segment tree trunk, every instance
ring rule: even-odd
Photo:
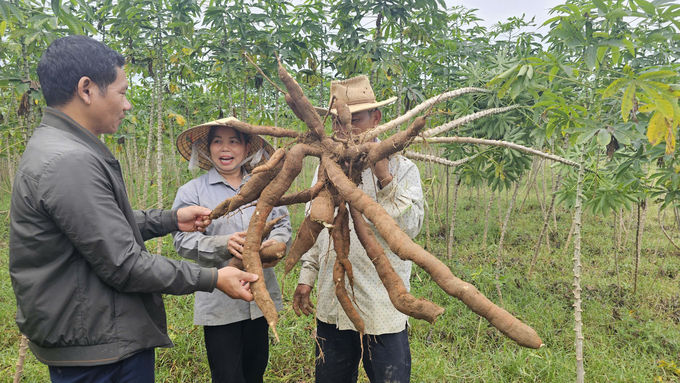
[[[453,209],[451,215],[451,219],[450,223],[447,250],[448,259],[452,259],[452,251],[456,218],[458,196],[460,180],[457,174],[454,179],[454,188],[453,205]]]
[[[318,102],[318,106],[320,107],[324,107],[323,94],[324,96],[324,74],[323,72],[324,68],[323,63],[324,65],[324,48],[321,48],[320,54],[319,67],[319,75],[320,79],[319,81]],[[277,106],[278,108],[278,104],[277,102]],[[275,126],[279,126],[277,125],[275,124]]]
[[[237,117],[235,103],[234,105],[233,93],[235,93],[230,91],[228,92],[227,92],[229,103],[228,107],[227,108],[229,111],[229,115],[236,118]],[[227,85],[227,89],[232,89],[231,82],[231,70],[228,70]]]
[[[583,359],[583,345],[584,339],[582,331],[581,306],[581,292],[582,290],[580,286],[581,276],[581,208],[583,196],[583,183],[584,175],[583,154],[581,154],[580,164],[578,176],[577,191],[574,216],[573,220],[574,224],[574,252],[573,265],[574,263],[573,274],[574,280],[573,287],[574,298],[575,336],[575,340],[577,371],[577,383],[583,383],[585,374]]]
[[[445,221],[448,225],[449,221],[449,210],[450,210],[449,206],[450,184],[450,178],[449,169],[448,165],[445,169],[445,181],[446,189],[445,187],[446,192],[445,203]],[[449,238],[450,232],[448,229],[446,232],[445,238],[447,245],[447,259],[451,259],[452,255],[451,256],[450,242]]]
[[[402,64],[403,52],[403,45],[404,47],[403,38],[403,33],[399,33],[400,41],[399,48],[400,46],[399,61],[399,67],[400,69],[399,78],[397,82],[397,95],[396,114],[395,118],[402,115],[402,92],[404,80],[404,69]],[[403,26],[402,29],[403,32]]]
[[[425,215],[424,220],[425,218],[426,234],[426,249],[428,252],[432,252],[431,239],[430,225],[429,218],[429,210],[430,210],[427,206],[425,210]]]
[[[485,216],[485,222],[483,238],[483,250],[485,254],[486,252],[488,229],[490,211],[494,198],[494,193],[491,191],[489,199],[487,205],[486,203]],[[485,198],[486,201],[486,187],[484,190]]]
[[[24,141],[24,145],[26,145],[31,135],[31,127],[32,119],[30,118],[33,107],[33,103],[30,97],[30,89],[25,93],[28,99],[28,107],[23,119],[24,123],[23,131]],[[23,73],[23,77],[30,82],[30,70],[28,60],[28,53],[25,45],[22,41],[21,45],[22,51]]]
[[[277,90],[275,88],[274,92],[275,96],[275,105],[274,122],[274,126],[280,126],[278,125],[279,113],[279,95]],[[274,136],[273,140],[273,144],[275,148],[278,148],[278,138]]]
[[[243,79],[242,90],[242,102],[241,115],[240,120],[244,122],[246,121],[247,109],[247,82],[248,78],[246,74]],[[244,60],[244,66],[245,64],[245,58]]]
[[[172,120],[169,120],[169,126],[170,140],[169,155],[172,160],[175,175],[176,187],[177,188],[181,187],[180,175],[180,171],[179,166],[177,160],[177,156],[174,151],[175,144],[174,123]]]
[[[483,206],[481,203],[481,196],[480,187],[478,184],[476,187],[475,185],[477,196],[477,202],[476,206],[479,207]],[[474,224],[476,225],[478,221],[478,214],[474,214],[473,223]]]
[[[140,168],[140,158],[141,158],[138,138],[137,129],[137,124],[135,124],[133,130],[133,143],[132,152],[134,172],[132,178],[133,176],[136,191],[137,201],[137,208],[139,209],[141,205],[141,200],[140,200],[142,192],[141,187],[142,187],[141,180],[143,183],[143,176],[142,171]]]
[[[163,168],[162,164],[163,158],[163,138],[162,134],[163,128],[163,121],[162,116],[163,110],[162,87],[162,75],[158,72],[161,72],[161,66],[160,64],[156,72],[157,77],[156,80],[156,94],[157,110],[156,108],[157,115],[156,120],[157,118],[157,148],[156,152],[157,160],[156,176],[157,190],[157,209],[163,209]],[[162,246],[162,237],[157,237],[157,254],[161,254]]]
[[[614,255],[616,276],[617,280],[617,286],[620,287],[619,266],[618,257],[620,249],[621,243],[621,239],[623,219],[623,207],[620,207],[617,215],[616,213],[615,232],[615,250]]]
[[[637,291],[637,286],[638,274],[639,266],[641,258],[641,244],[647,207],[647,199],[643,199],[638,205],[638,220],[637,224],[636,247],[636,255],[634,277],[634,289],[633,294],[635,295]]]
[[[129,181],[126,185],[128,191],[130,202],[131,204],[137,201],[138,195],[137,191],[136,191],[134,178],[136,174],[136,171],[133,164],[134,160],[137,156],[132,154],[133,150],[132,145],[130,139],[125,139],[124,145],[124,149],[125,157],[128,167],[128,171],[129,175],[128,180]],[[133,127],[134,130],[134,124]]]
[[[510,201],[505,219],[503,223],[499,242],[498,251],[498,255],[496,263],[496,270],[495,274],[496,284],[496,288],[499,296],[501,308],[504,306],[502,295],[500,287],[500,270],[502,263],[502,258],[503,246],[504,238],[506,233],[509,220],[511,214],[515,203],[519,188],[521,179],[516,182],[516,183],[514,192]],[[499,201],[500,203],[500,196]]]
[[[567,251],[573,235],[575,227],[575,224],[573,220],[572,219],[572,224],[567,238],[565,242],[565,245],[563,249],[563,254],[566,254]]]
[[[147,140],[146,155],[143,174],[141,177],[141,181],[143,185],[142,201],[139,207],[141,209],[147,209],[147,203],[148,191],[150,180],[150,167],[151,151],[153,138],[154,118],[155,102],[156,92],[152,91],[152,96],[150,108],[148,131]]]
[[[550,213],[554,208],[556,197],[555,193],[559,184],[560,180],[559,174],[552,189],[552,194],[551,203],[546,216],[544,222],[541,232],[539,236],[528,274],[528,278],[531,278],[535,265],[537,261],[543,237],[546,233],[549,225],[550,217]],[[548,253],[550,250],[548,247]]]
[[[628,227],[626,228],[624,224],[624,231],[625,235],[622,246],[624,248],[626,248],[629,237],[629,235],[631,231],[632,224],[634,221],[632,218],[633,212],[630,213],[630,218],[628,221]]]
[[[525,195],[522,203],[519,209],[520,211],[524,209],[523,208],[530,193],[533,187],[534,181],[535,183],[537,176],[536,178],[537,169],[539,165],[543,160],[542,158],[540,159],[535,159],[532,163],[532,167],[529,178],[529,182],[527,183]]]

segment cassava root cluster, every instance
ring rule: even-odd
[[[377,162],[404,150],[420,135],[426,138],[434,129],[438,135],[447,130],[440,127],[424,131],[427,116],[418,116],[408,128],[380,142],[373,142],[374,131],[342,139],[327,136],[322,120],[295,80],[284,68],[279,60],[278,75],[287,90],[285,100],[296,116],[306,124],[308,131],[303,133],[277,127],[252,125],[241,122],[234,122],[236,128],[246,133],[292,138],[293,142],[284,149],[278,149],[267,163],[254,169],[251,178],[243,185],[239,194],[226,200],[213,210],[210,219],[217,219],[257,200],[255,211],[250,221],[242,256],[244,269],[261,277],[251,285],[254,298],[277,337],[275,326],[279,317],[264,284],[260,246],[268,225],[266,220],[274,207],[308,202],[312,203],[311,214],[304,219],[285,261],[285,274],[289,273],[303,254],[312,247],[323,228],[329,228],[337,257],[333,269],[337,298],[359,332],[363,333],[363,323],[346,291],[353,284],[352,267],[348,259],[349,245],[350,215],[357,237],[369,255],[395,307],[407,315],[433,323],[445,310],[439,306],[422,298],[416,298],[410,294],[388,260],[366,220],[370,221],[394,253],[403,260],[409,260],[425,270],[442,289],[459,300],[521,346],[538,349],[543,343],[533,329],[490,301],[473,286],[455,277],[445,264],[411,240],[381,206],[357,187],[364,169],[371,167]],[[284,195],[301,170],[305,156],[314,156],[320,159],[317,183],[310,188],[296,193]],[[351,127],[351,115],[346,104],[338,100],[334,100],[340,125]],[[488,91],[476,88],[465,89],[446,93],[425,102],[432,105],[463,93]],[[395,127],[409,119],[400,117],[377,128]],[[503,112],[508,109],[489,109],[484,115]],[[345,287],[345,274],[350,285]],[[416,110],[426,110],[419,106]]]

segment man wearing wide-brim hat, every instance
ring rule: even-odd
[[[188,160],[191,167],[199,167],[208,171],[179,188],[174,204],[175,208],[196,204],[213,210],[221,202],[236,195],[247,181],[253,168],[264,163],[274,152],[274,148],[260,136],[239,131],[241,124],[237,119],[231,117],[201,124],[186,130],[178,136],[177,147],[182,156]],[[268,362],[268,325],[256,303],[235,300],[222,293],[197,293],[194,302],[194,324],[203,326],[206,351],[213,382],[262,382]],[[241,258],[247,229],[256,206],[253,204],[242,208],[225,218],[215,220],[203,233],[182,233],[174,236],[174,245],[179,255],[195,261],[202,266],[223,266],[229,264],[232,257]],[[275,207],[267,220],[283,217],[260,246],[265,247],[289,243],[292,231],[286,207]],[[265,284],[278,312],[283,309],[281,294],[273,268],[274,264],[263,264]]]
[[[354,287],[348,293],[364,323],[366,336],[362,339],[352,323],[341,307],[335,295],[335,286],[332,275],[336,255],[327,229],[323,229],[314,246],[303,257],[298,286],[295,292],[293,305],[296,313],[308,315],[315,311],[309,295],[318,278],[318,295],[316,312],[317,324],[317,349],[316,382],[356,382],[359,362],[363,358],[364,369],[371,382],[408,382],[410,378],[411,357],[406,328],[408,318],[393,306],[376,270],[359,241],[353,229],[350,234],[350,252],[349,257],[354,273]],[[359,188],[379,203],[412,239],[419,233],[424,218],[423,197],[418,168],[411,161],[400,155],[394,155],[375,164],[374,168],[364,170]],[[340,124],[334,121],[334,129],[339,136],[356,135],[376,127],[380,122],[382,114],[379,108],[395,101],[395,97],[377,102],[367,76],[360,76],[344,81],[332,81],[331,86],[331,96],[346,103],[352,115],[352,132],[342,131]],[[383,238],[374,230],[375,235],[397,273],[409,290],[410,287],[411,262],[402,260],[390,250]],[[337,110],[317,108],[317,112],[324,115],[329,112],[335,116]]]

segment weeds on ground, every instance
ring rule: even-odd
[[[413,294],[433,301],[447,309],[434,325],[411,319],[409,330],[412,355],[412,382],[553,382],[574,381],[575,367],[571,249],[562,252],[571,222],[570,213],[557,208],[557,230],[551,223],[550,251],[543,245],[532,279],[526,277],[542,222],[537,200],[530,196],[525,207],[511,216],[502,262],[500,282],[506,309],[536,330],[546,346],[538,350],[522,349],[436,286],[425,272],[414,266],[411,281]],[[632,234],[619,255],[617,273],[614,260],[614,220],[585,214],[582,231],[584,345],[586,380],[594,382],[680,382],[680,252],[670,246],[658,229],[656,205],[648,213],[637,294],[633,294],[634,246]],[[475,192],[461,189],[455,234],[453,258],[445,261],[457,277],[472,283],[495,303],[499,301],[495,289],[496,242],[499,234],[497,213],[491,214],[488,245],[485,252],[481,243],[484,226],[484,203],[476,201]],[[169,334],[176,347],[157,350],[156,381],[161,382],[208,382],[210,374],[204,349],[202,328],[193,325],[193,296],[165,297]],[[285,280],[284,307],[278,327],[281,342],[270,343],[270,363],[265,378],[266,382],[312,382],[314,373],[314,319],[305,317],[299,319],[292,310],[292,295],[297,282],[297,274],[293,273]],[[8,217],[0,213],[0,382],[12,381],[20,337],[14,321],[16,307],[8,271]],[[431,211],[432,254],[444,259],[446,254],[444,233],[449,231]],[[44,382],[49,380],[46,368],[29,353],[22,382]],[[295,228],[301,221],[305,210],[301,206],[290,209]],[[176,258],[169,236],[164,241],[164,255]],[[9,210],[9,200],[0,200],[0,212]],[[417,239],[422,246],[426,243],[424,227]],[[362,372],[360,382],[368,381]],[[492,213],[498,210],[495,202]]]

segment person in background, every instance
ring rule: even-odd
[[[177,261],[149,253],[143,241],[177,231],[205,231],[210,208],[190,206],[175,210],[131,210],[119,163],[98,136],[115,133],[131,105],[126,98],[127,82],[124,70],[125,58],[104,44],[86,36],[69,36],[53,41],[41,58],[37,70],[46,103],[42,122],[28,142],[17,170],[12,193],[10,219],[9,270],[17,304],[16,324],[29,340],[29,347],[38,360],[48,365],[52,382],[154,382],[155,347],[173,347],[168,335],[162,294],[186,294],[217,289],[236,299],[253,300],[248,283],[256,280],[258,276],[232,268],[203,267],[189,262]]]
[[[182,186],[177,193],[173,209],[180,209],[187,206],[197,205],[212,209],[225,200],[236,195],[250,178],[250,172],[255,165],[262,163],[274,152],[274,148],[259,136],[247,134],[225,125],[237,119],[233,117],[210,122],[193,127],[180,134],[177,140],[178,151],[189,161],[190,167],[199,167],[209,172]],[[203,326],[206,350],[213,383],[261,383],[268,363],[269,351],[268,324],[256,303],[233,299],[219,291],[195,293],[194,324]],[[240,209],[231,216],[214,221],[203,233],[174,233],[174,244],[178,253],[204,267],[221,267],[230,263],[233,257],[241,259],[247,229],[256,206],[252,204]],[[267,220],[283,217],[274,227],[262,244],[262,249],[280,242],[289,244],[292,232],[286,206],[274,208]],[[276,262],[263,265],[267,289],[278,311],[283,310],[281,294],[273,268]]]

